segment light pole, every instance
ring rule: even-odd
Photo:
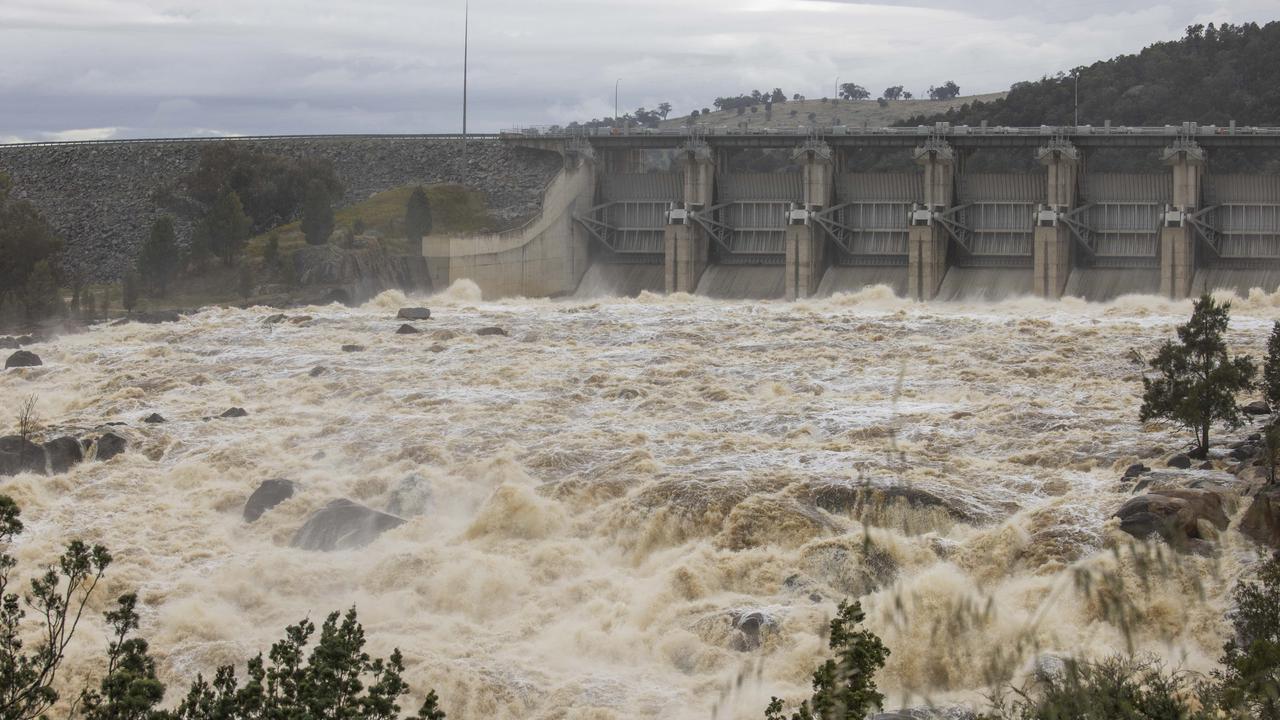
[[[619,127],[619,93],[620,77],[615,82],[615,106],[614,123],[615,127]]]
[[[1079,101],[1079,94],[1078,90],[1080,73],[1077,69],[1074,76],[1075,83],[1074,98],[1074,123],[1075,127],[1079,127],[1078,107]]]
[[[464,5],[464,66],[463,89],[462,118],[462,160],[463,164],[462,177],[464,186],[468,175],[467,148],[467,128],[468,80],[469,32],[469,0]]]

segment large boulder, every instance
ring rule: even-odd
[[[112,432],[107,432],[98,437],[95,443],[95,458],[100,461],[106,461],[122,453],[127,449],[128,443],[126,439]]]
[[[135,322],[147,324],[156,324],[179,321],[181,317],[178,312],[165,310],[157,310],[155,311],[145,311],[133,314],[131,319]]]
[[[1181,469],[1187,469],[1191,468],[1192,464],[1191,458],[1186,454],[1180,453],[1174,455],[1167,460],[1167,466],[1172,468]]]
[[[1276,550],[1280,550],[1280,487],[1265,488],[1257,493],[1241,521],[1239,531],[1256,542]]]
[[[404,308],[400,308],[397,314],[397,319],[410,320],[416,321],[421,320],[428,320],[431,316],[431,312],[428,308],[422,307],[408,307]]]
[[[330,551],[356,549],[369,544],[385,531],[397,527],[406,521],[401,518],[374,510],[346,499],[336,499],[312,515],[293,537],[291,543],[293,547],[307,550]]]
[[[1223,497],[1215,491],[1199,489],[1161,489],[1129,499],[1115,514],[1121,521],[1121,530],[1142,540],[1155,533],[1174,546],[1180,546],[1188,540],[1215,540],[1218,531],[1225,530],[1229,521],[1223,507]]]
[[[256,490],[249,497],[243,510],[243,517],[245,521],[251,523],[255,521],[267,511],[294,495],[295,486],[292,481],[285,479],[269,479],[262,482]]]
[[[6,369],[12,368],[40,366],[43,364],[39,356],[32,352],[24,350],[18,350],[10,355],[6,361],[5,366]]]
[[[50,472],[57,474],[66,472],[84,459],[83,450],[79,440],[69,436],[64,436],[44,443],[43,447],[47,457]]]
[[[1240,407],[1242,412],[1248,415],[1269,415],[1272,411],[1264,400],[1256,400]]]
[[[0,349],[10,349],[15,350],[21,347],[19,343],[15,338],[9,336],[0,337]]]
[[[14,475],[25,472],[44,474],[46,470],[46,453],[43,447],[19,435],[0,436],[0,476]]]

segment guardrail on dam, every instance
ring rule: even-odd
[[[1181,126],[1157,127],[958,127],[945,124],[915,128],[804,128],[764,131],[715,129],[647,130],[512,131],[502,134],[504,143],[559,152],[566,158],[566,172],[591,172],[583,194],[565,203],[567,242],[588,250],[591,267],[583,287],[617,291],[697,292],[728,297],[808,297],[880,282],[918,300],[1027,293],[1052,299],[1068,294],[1103,300],[1125,293],[1157,293],[1174,298],[1217,288],[1276,290],[1280,282],[1280,178],[1275,161],[1266,171],[1213,173],[1209,159],[1217,153],[1243,156],[1280,152],[1280,128]],[[764,173],[739,159],[751,150],[784,154],[785,165]],[[1090,159],[1115,152],[1147,157],[1130,168],[1113,160],[1094,171]],[[976,154],[1015,156],[1015,171],[973,161]],[[899,154],[914,161],[865,166],[866,153]]]

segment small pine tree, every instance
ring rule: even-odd
[[[1194,433],[1197,457],[1204,457],[1208,452],[1210,427],[1215,422],[1222,422],[1231,427],[1238,427],[1244,422],[1235,395],[1251,388],[1256,370],[1252,359],[1244,356],[1229,357],[1224,337],[1229,324],[1230,302],[1217,304],[1210,295],[1205,295],[1195,302],[1193,313],[1188,323],[1177,327],[1178,342],[1166,341],[1149,364],[1156,377],[1143,377],[1144,390],[1140,418],[1143,422],[1154,419],[1167,420],[1183,426]]]
[[[244,262],[240,267],[237,279],[237,290],[240,297],[247,300],[253,294],[254,286],[254,280],[251,267],[248,262]]]
[[[327,243],[334,230],[334,216],[330,196],[324,185],[318,182],[313,182],[308,188],[305,200],[301,227],[307,243],[311,245],[322,245]]]
[[[207,270],[212,257],[211,242],[207,223],[202,222],[194,228],[190,242],[187,248],[183,264],[190,275],[201,275]]]
[[[1221,661],[1223,669],[1213,674],[1220,683],[1223,704],[1230,709],[1244,711],[1243,715],[1230,716],[1274,720],[1280,717],[1280,614],[1275,610],[1280,604],[1280,553],[1261,564],[1257,582],[1239,582],[1234,591],[1233,613],[1234,637],[1226,643]]]
[[[207,233],[208,247],[216,255],[222,259],[225,266],[232,267],[250,236],[252,226],[250,218],[245,214],[240,198],[234,191],[227,191],[220,196],[205,219],[204,225]]]
[[[138,262],[140,273],[150,288],[159,296],[167,294],[168,287],[177,271],[179,263],[179,255],[173,221],[169,216],[162,216],[152,224],[149,236],[142,249]]]
[[[63,305],[53,269],[48,261],[42,260],[35,264],[27,280],[23,295],[27,322],[33,323],[63,314]]]
[[[274,271],[279,269],[280,262],[279,245],[279,239],[277,235],[273,233],[269,237],[263,252],[263,260],[266,267]]]
[[[1280,320],[1273,324],[1273,329],[1269,337],[1263,373],[1263,387],[1264,397],[1268,405],[1274,412],[1280,408]]]
[[[419,186],[411,194],[406,204],[405,221],[405,229],[407,240],[418,245],[426,235],[430,234],[432,227],[432,215],[429,199],[423,187]]]
[[[873,708],[881,707],[883,695],[879,693],[874,682],[874,674],[884,666],[890,652],[876,635],[869,630],[857,628],[866,619],[859,602],[849,604],[841,601],[836,617],[830,623],[829,648],[835,653],[835,657],[826,661],[813,674],[813,696],[791,715],[791,720],[852,720],[863,717]],[[766,710],[766,720],[785,720],[782,700],[774,697]]]
[[[127,313],[131,313],[136,306],[139,295],[139,278],[136,270],[130,269],[125,275],[122,282],[122,305]]]

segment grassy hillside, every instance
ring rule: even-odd
[[[1167,125],[1188,121],[1225,126],[1232,120],[1244,125],[1280,125],[1280,21],[1264,24],[1190,26],[1182,39],[1154,44],[1133,55],[1124,55],[1053,77],[1015,84],[1005,97],[949,110],[929,111],[903,121],[904,125],[927,124],[938,121],[975,125],[985,120],[994,125],[1028,126],[1068,124],[1072,123],[1078,74],[1080,124],[1102,125],[1107,119],[1118,125]]]
[[[718,111],[697,117],[697,123],[714,126],[738,127],[740,123],[747,123],[749,128],[785,128],[810,125],[809,112],[816,115],[816,123],[820,125],[842,124],[857,127],[872,127],[893,125],[913,116],[943,113],[976,102],[990,103],[1003,97],[1006,92],[960,97],[950,100],[937,100],[919,99],[890,101],[882,108],[876,100],[844,100],[823,102],[816,98],[773,105],[771,117],[766,117],[764,105],[757,106],[757,112],[753,113],[748,110],[740,116],[734,111]],[[666,128],[683,127],[687,117],[670,117],[660,125]]]

